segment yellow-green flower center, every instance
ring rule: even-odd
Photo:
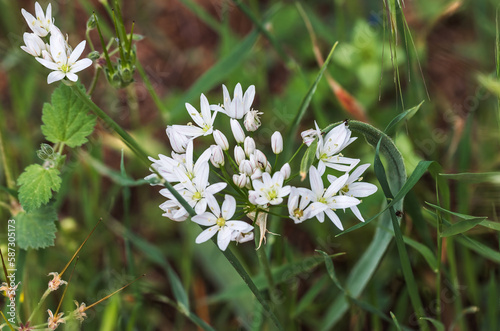
[[[304,211],[298,208],[297,207],[294,211],[294,215],[296,218],[300,218],[303,217],[304,212],[302,212]]]
[[[347,193],[349,190],[349,185],[345,185],[341,190],[343,193]]]
[[[221,217],[217,219],[216,222],[216,223],[219,227],[223,227],[225,225],[226,221],[223,217]]]
[[[61,70],[64,74],[65,73],[69,72],[70,68],[68,65],[65,64],[60,67],[60,72]]]
[[[326,204],[327,202],[326,198],[322,197],[318,199],[318,202]]]
[[[193,194],[193,200],[200,200],[202,197],[201,193],[199,192],[197,192]]]
[[[268,192],[268,197],[270,201],[276,199],[278,196],[278,194],[276,190],[277,189],[273,189]]]

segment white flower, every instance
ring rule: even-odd
[[[31,30],[40,37],[46,37],[50,31],[53,25],[54,20],[52,17],[52,10],[50,2],[44,15],[44,13],[39,3],[37,1],[35,4],[35,10],[36,18],[31,14],[24,9],[21,9],[21,12]]]
[[[359,177],[366,171],[370,164],[364,164],[355,169],[349,177],[339,192],[342,195],[359,198],[367,197],[373,194],[377,191],[377,187],[373,184],[364,182],[359,182],[363,179]],[[365,222],[357,206],[352,206],[350,208],[358,219],[363,222]],[[328,181],[333,182],[338,178],[332,175],[328,175]]]
[[[234,154],[235,160],[238,165],[240,165],[241,161],[245,160],[245,153],[242,147],[237,145],[234,149]]]
[[[309,172],[311,188],[311,201],[313,201],[310,207],[311,209],[311,217],[316,216],[320,222],[324,222],[324,215],[326,214],[335,225],[342,231],[343,227],[338,216],[333,212],[337,209],[343,209],[355,206],[361,201],[353,197],[338,195],[336,195],[344,186],[348,178],[348,174],[345,174],[333,181],[327,189],[324,188],[323,182],[319,172],[314,166],[311,166]]]
[[[244,120],[244,125],[247,131],[251,132],[255,131],[260,127],[261,123],[260,117],[263,113],[256,110],[249,110],[246,114]]]
[[[180,168],[174,168],[178,176],[181,180],[181,183],[174,186],[174,187],[195,211],[197,214],[201,214],[206,211],[207,203],[206,198],[224,189],[228,185],[222,182],[210,185],[208,184],[209,166],[207,162],[204,162],[200,167],[192,181],[186,176],[187,175],[178,169]],[[163,189],[159,192],[169,199],[178,201],[168,189]],[[184,207],[180,207],[178,212],[174,214],[174,218],[179,218],[187,213]]]
[[[255,86],[251,85],[246,91],[244,95],[243,94],[241,85],[238,83],[235,88],[234,92],[234,96],[232,100],[228,91],[225,85],[222,85],[223,89],[224,103],[224,109],[219,106],[214,106],[214,108],[224,113],[230,117],[234,119],[240,119],[249,112],[254,99],[255,93]]]
[[[161,215],[174,221],[179,222],[185,221],[189,216],[190,215],[182,210],[182,206],[180,204],[177,200],[167,200],[167,201],[163,203],[159,206],[165,213]]]
[[[212,114],[208,100],[203,93],[200,97],[200,105],[201,113],[196,110],[191,104],[187,103],[185,105],[189,115],[198,126],[190,125],[174,125],[174,128],[181,131],[185,136],[196,138],[196,137],[210,135],[213,131],[213,125],[215,118],[217,114],[217,110]]]
[[[187,177],[187,181],[192,181],[197,175],[204,164],[208,164],[208,160],[210,159],[211,155],[211,150],[210,148],[204,151],[200,157],[194,163],[193,154],[193,142],[194,141],[190,140],[187,145],[186,152],[184,156],[179,158],[179,161],[176,168],[170,168],[176,178],[171,182],[181,182],[181,184],[184,184]],[[183,175],[180,177],[179,173]]]
[[[213,133],[214,140],[217,145],[221,147],[222,150],[226,151],[229,149],[229,145],[228,141],[226,137],[221,131],[217,130],[216,129]]]
[[[251,154],[253,154],[256,148],[256,145],[254,139],[251,137],[246,137],[244,141],[244,150],[247,157],[250,157]]]
[[[225,162],[224,158],[224,154],[223,151],[221,147],[216,145],[212,145],[210,148],[211,152],[212,155],[210,159],[212,164],[217,168],[220,168],[222,165],[223,167]]]
[[[166,133],[169,139],[170,143],[171,146],[174,151],[178,153],[185,153],[187,145],[190,140],[183,132],[182,126],[176,125],[172,126],[167,126],[166,131]]]
[[[47,76],[47,83],[49,84],[61,80],[66,77],[71,81],[75,82],[79,79],[76,73],[92,65],[92,60],[86,58],[78,60],[85,48],[86,42],[85,40],[78,44],[72,52],[61,34],[52,32],[50,39],[50,54],[52,61],[47,59],[46,55],[44,58],[36,57],[37,61],[49,69],[54,70]]]
[[[35,57],[39,57],[42,56],[42,52],[48,50],[48,45],[44,43],[44,41],[37,35],[33,33],[25,33],[23,34],[23,38],[25,45],[26,46],[21,46],[20,48],[29,54]]]
[[[280,170],[285,180],[286,180],[290,177],[291,173],[291,168],[289,164],[287,163],[285,163]]]
[[[243,143],[245,139],[245,135],[243,130],[239,122],[235,119],[231,118],[230,121],[231,130],[232,130],[234,137],[237,143]]]
[[[256,167],[257,167],[263,170],[265,169],[268,163],[267,159],[264,153],[261,151],[257,149],[254,152],[255,163]]]
[[[275,205],[282,203],[284,197],[290,193],[290,186],[283,187],[283,183],[284,179],[283,175],[278,171],[271,177],[270,173],[264,172],[262,175],[262,181],[254,179],[252,183],[254,190],[249,192],[249,194],[256,194],[255,205],[264,205],[268,204]]]
[[[211,226],[198,235],[195,241],[197,244],[202,243],[210,239],[218,232],[217,242],[220,249],[224,251],[227,247],[232,238],[236,238],[239,236],[235,233],[247,233],[253,230],[253,226],[245,222],[232,220],[231,219],[234,215],[236,208],[236,201],[232,196],[226,195],[221,209],[213,196],[207,198],[208,204],[211,212],[206,212],[200,215],[196,215],[191,220],[203,226]]]
[[[253,231],[251,232],[244,233],[240,231],[233,231],[231,237],[231,241],[234,241],[238,243],[244,243],[250,241],[251,241],[254,239],[254,235]]]
[[[297,224],[302,222],[313,217],[328,208],[326,204],[313,206],[311,204],[313,195],[311,191],[304,188],[300,188],[292,187],[290,195],[288,201],[288,209],[290,218]]]
[[[277,132],[274,132],[271,138],[271,144],[272,150],[274,154],[280,154],[283,150],[283,139],[281,134],[279,131],[275,131]]]
[[[242,173],[248,176],[250,176],[253,174],[254,170],[250,161],[248,160],[242,160],[239,166],[239,170],[241,174]]]
[[[318,147],[316,152],[316,156],[319,160],[318,169],[320,173],[324,172],[326,166],[336,170],[344,172],[350,171],[353,168],[359,163],[360,159],[355,159],[343,157],[340,153],[347,146],[357,139],[356,137],[351,138],[351,132],[345,123],[342,123],[335,127],[324,137],[319,134]],[[316,124],[317,132],[319,129]]]
[[[309,147],[316,138],[317,137],[321,136],[321,132],[318,127],[315,121],[315,125],[317,129],[309,129],[305,131],[301,132],[301,136],[303,140],[303,143],[307,145]]]

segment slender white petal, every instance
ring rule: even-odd
[[[235,198],[229,195],[225,195],[225,199],[222,205],[222,210],[221,214],[223,218],[227,220],[232,218],[235,212],[236,208],[236,202]]]
[[[73,65],[79,58],[85,49],[86,41],[84,40],[77,45],[71,54],[68,60],[68,64],[71,65]]]
[[[72,65],[70,70],[72,73],[76,73],[81,71],[87,68],[93,64],[92,60],[88,58],[84,58],[76,62]]]
[[[330,209],[326,209],[324,212],[330,219],[334,224],[336,226],[341,230],[343,230],[344,229],[342,224],[338,216]]]
[[[198,244],[202,243],[208,240],[214,236],[218,231],[219,226],[215,225],[211,227],[206,229],[198,235],[195,241]]]
[[[225,251],[226,250],[231,239],[232,230],[227,227],[222,227],[221,229],[220,227],[219,233],[217,238],[217,242],[219,247],[222,251]]]
[[[198,215],[192,217],[191,220],[196,223],[205,226],[210,226],[214,225],[216,221],[216,217],[211,213],[209,212],[205,212],[205,213]]]
[[[62,80],[66,75],[63,73],[59,71],[54,71],[50,73],[47,78],[47,83],[50,84],[57,81]]]

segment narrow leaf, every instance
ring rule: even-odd
[[[391,135],[395,132],[397,124],[398,125],[404,118],[409,119],[415,115],[416,113],[420,108],[424,102],[423,100],[420,104],[412,108],[401,113],[394,118],[389,124],[384,131],[387,135]]]
[[[300,169],[300,173],[301,181],[305,180],[306,177],[309,170],[315,159],[315,157],[318,145],[318,138],[316,138],[311,144],[306,151],[301,161]]]
[[[446,179],[451,179],[466,183],[479,183],[486,182],[494,184],[500,184],[500,172],[490,172],[488,173],[470,173],[448,174],[441,174],[439,175]]]

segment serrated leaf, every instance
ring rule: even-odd
[[[84,103],[72,90],[69,86],[62,84],[53,92],[51,99],[52,104],[44,104],[42,116],[43,125],[42,126],[42,131],[48,141],[55,143],[63,143],[73,148],[81,145],[87,142],[87,136],[93,132],[96,120],[95,116],[91,115],[87,115],[87,108]]]
[[[57,229],[54,221],[57,220],[57,213],[53,206],[45,206],[27,213],[24,211],[17,214],[14,218],[16,221],[16,241],[18,246],[22,249],[26,250],[30,248],[34,249],[45,248],[54,245],[55,235]]]
[[[56,192],[60,189],[61,181],[59,169],[51,168],[47,169],[38,164],[34,164],[27,167],[23,173],[18,177],[19,192],[18,196],[21,204],[26,211],[30,211],[38,208],[49,201],[52,196],[52,191]]]

